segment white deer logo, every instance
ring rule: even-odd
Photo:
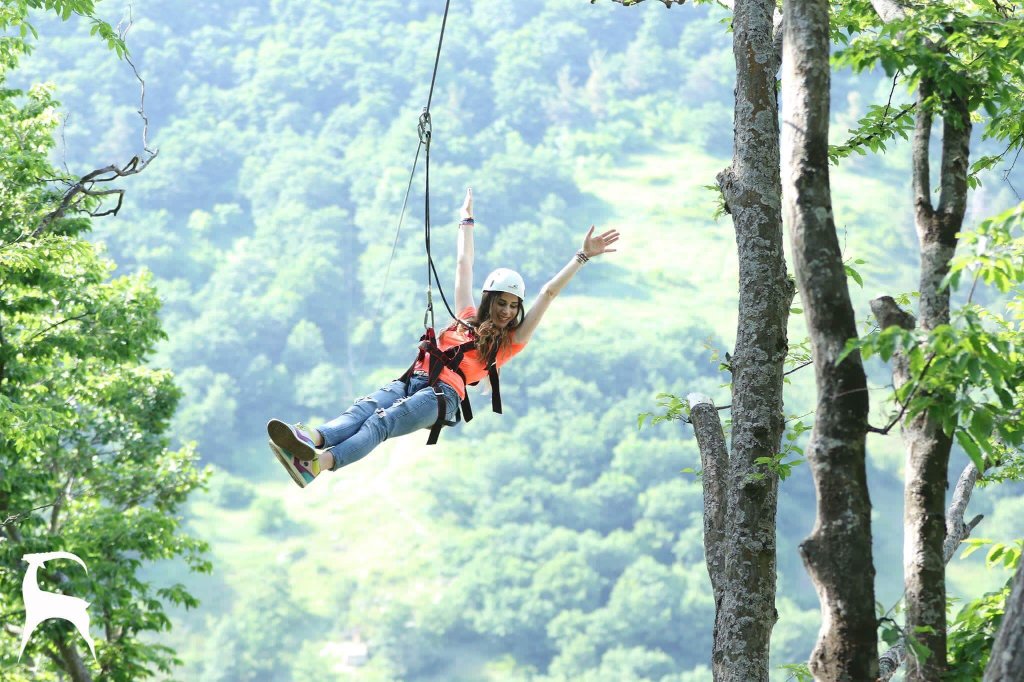
[[[88,572],[86,565],[78,556],[68,552],[58,551],[45,553],[27,554],[21,558],[30,565],[23,580],[22,591],[26,614],[26,619],[23,631],[19,660],[32,633],[39,624],[47,619],[58,618],[71,622],[84,637],[95,659],[96,655],[93,641],[89,634],[90,619],[86,610],[90,603],[79,598],[51,592],[42,591],[37,584],[38,569],[47,561],[58,559],[68,559],[76,561]]]

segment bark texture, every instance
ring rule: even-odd
[[[1011,592],[1006,601],[1004,617],[994,643],[990,659],[983,678],[984,682],[1012,682],[1024,679],[1024,561],[1018,567],[1011,588]]]
[[[962,472],[955,488],[953,498],[946,513],[946,535],[943,547],[943,558],[945,565],[952,559],[960,543],[971,535],[973,530],[982,519],[980,514],[968,522],[964,521],[967,506],[979,475],[978,471],[973,462],[968,464]],[[901,641],[882,655],[879,660],[879,673],[878,682],[888,682],[906,659],[907,649],[905,643]]]
[[[833,219],[827,157],[830,83],[828,1],[824,0],[793,0],[784,3],[783,100],[783,147],[785,154],[786,205],[795,267],[811,341],[817,384],[817,413],[807,455],[817,494],[817,518],[812,532],[799,549],[821,602],[822,624],[809,664],[816,680],[861,682],[877,678],[878,662],[870,517],[871,507],[866,478],[865,448],[868,408],[865,375],[859,354],[853,353],[837,365],[836,361],[848,339],[858,335]]]
[[[66,635],[62,634],[55,637],[55,643],[59,654],[59,658],[63,664],[64,669],[69,675],[73,682],[92,682],[92,677],[82,658],[74,644],[70,643]]]
[[[907,682],[925,682],[941,678],[946,666],[946,606],[944,544],[947,535],[944,508],[952,435],[944,433],[939,423],[924,413],[904,422],[902,434],[906,449],[904,507],[904,569],[906,616],[906,630],[932,653],[924,660],[908,665]],[[933,118],[926,101],[932,94],[932,84],[926,76],[919,85],[918,110],[913,141],[913,180],[916,230],[919,238],[921,267],[919,289],[921,294],[918,327],[928,331],[950,321],[949,290],[940,287],[954,254],[966,207],[969,148],[971,126],[966,100],[953,94],[943,98],[942,158],[940,164],[940,196],[937,208],[933,207],[930,195],[929,148]],[[907,380],[906,373],[897,367],[893,379],[897,388]]]
[[[788,347],[786,330],[795,287],[786,272],[782,233],[780,164],[776,80],[780,59],[780,18],[774,0],[721,0],[733,13],[733,48],[736,70],[733,161],[717,178],[735,229],[740,273],[737,339],[732,358],[732,428],[731,453],[727,452],[718,414],[706,396],[690,395],[691,417],[702,455],[705,504],[705,552],[717,606],[711,669],[716,682],[767,682],[769,674],[769,639],[778,616],[775,608],[777,475],[755,464],[755,458],[778,454],[784,425],[782,406],[783,370]],[[682,0],[660,0],[667,5],[682,4]],[[612,0],[626,5],[644,0]]]
[[[727,506],[727,493],[728,456],[722,424],[717,410],[709,397],[695,393],[688,396],[690,408],[690,420],[694,430],[701,456],[704,509],[703,523],[705,556],[717,612],[721,607],[724,596],[725,558],[725,522]]]
[[[739,261],[739,301],[737,337],[732,360],[732,433],[728,472],[723,597],[716,618],[712,666],[715,681],[756,682],[769,680],[769,639],[775,622],[777,477],[755,464],[755,458],[774,456],[779,450],[784,424],[782,405],[783,369],[788,346],[786,332],[793,287],[786,273],[783,251],[778,113],[775,80],[777,63],[773,41],[774,0],[737,0],[734,5],[734,56],[737,70],[734,116],[734,152],[732,164],[717,177],[733,220]]]

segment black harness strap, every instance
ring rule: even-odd
[[[430,429],[427,442],[427,446],[436,444],[440,434],[441,429],[445,426],[453,426],[457,422],[448,422],[446,419],[446,398],[440,386],[434,384],[432,387],[437,403],[437,419]]]
[[[468,422],[473,419],[473,413],[467,390],[456,413],[454,421],[447,421],[446,399],[442,390],[437,384],[442,369],[446,367],[460,376],[467,387],[479,383],[467,384],[465,375],[460,367],[461,362],[467,352],[476,349],[476,339],[442,351],[437,344],[436,334],[433,328],[429,328],[420,339],[418,356],[399,379],[407,385],[415,372],[415,368],[427,357],[427,379],[437,401],[438,416],[436,421],[430,428],[427,444],[432,445],[437,442],[441,429],[445,426],[453,426],[461,420]],[[492,352],[487,362],[488,374],[492,390],[492,410],[497,413],[502,413],[499,382],[499,375],[496,360],[496,352]]]
[[[492,393],[491,398],[493,412],[500,414],[502,413],[502,408],[500,394],[499,375],[496,360],[496,352],[492,354],[487,364],[489,379],[491,386]]]

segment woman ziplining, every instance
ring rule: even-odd
[[[524,349],[555,297],[590,258],[617,250],[609,247],[619,239],[619,232],[613,229],[596,236],[592,225],[584,238],[582,247],[544,287],[528,313],[524,307],[525,283],[517,271],[501,268],[489,274],[483,285],[479,307],[475,304],[473,291],[474,227],[472,189],[467,189],[458,230],[455,287],[457,318],[435,338],[431,327],[421,340],[419,355],[405,375],[357,401],[336,418],[313,429],[275,419],[268,423],[269,446],[297,485],[304,488],[324,470],[334,471],[360,460],[383,441],[422,429],[432,429],[428,444],[435,442],[441,425],[454,425],[463,415],[467,422],[472,416],[466,394],[467,386],[490,379],[494,411],[501,412],[497,369]]]

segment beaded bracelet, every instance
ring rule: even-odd
[[[582,249],[576,252],[575,257],[580,264],[584,264],[589,261],[589,258]]]
[[[475,223],[474,219],[472,218],[466,218],[468,219],[463,219],[459,222],[460,226],[465,225],[474,225]]]

